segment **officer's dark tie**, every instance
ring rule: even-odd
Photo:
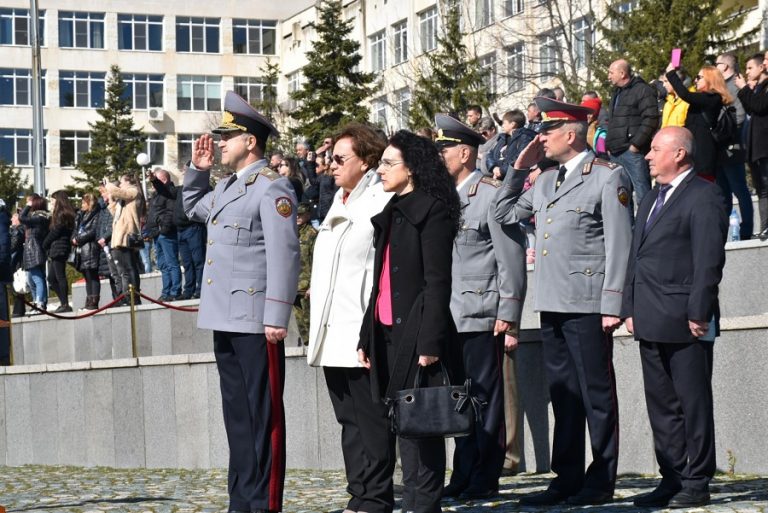
[[[225,186],[225,188],[224,190],[228,189],[237,179],[237,175],[238,174],[234,173],[229,178]]]
[[[659,186],[657,198],[652,211],[650,215],[647,220],[645,227],[647,229],[653,222],[658,216],[664,204],[666,194],[670,190],[672,186],[668,184],[663,185]]]
[[[567,170],[566,166],[561,166],[558,173],[555,190],[557,193],[557,191],[564,181]]]

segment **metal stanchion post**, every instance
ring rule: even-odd
[[[134,296],[135,291],[134,287],[131,283],[129,286],[129,291],[131,330],[132,352],[134,358],[138,358],[137,336],[136,329],[135,303]]]

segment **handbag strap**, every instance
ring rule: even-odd
[[[415,377],[414,382],[413,388],[421,388],[422,379],[421,381],[423,366],[417,364],[417,369]],[[443,380],[443,386],[450,386],[450,381],[446,366],[442,360],[440,360],[441,369]]]

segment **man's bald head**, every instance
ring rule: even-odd
[[[608,72],[608,78],[612,85],[619,87],[623,87],[630,81],[632,72],[630,64],[624,59],[619,59],[611,63]]]
[[[679,175],[692,167],[695,148],[693,136],[689,130],[683,127],[666,127],[657,132],[651,144],[651,149],[645,157],[649,164],[651,175],[658,183],[669,184]]]
[[[164,183],[168,183],[170,179],[170,174],[167,170],[160,168],[156,168],[153,172],[154,176],[159,180]]]
[[[659,133],[668,138],[669,143],[675,147],[684,149],[690,162],[692,161],[694,150],[694,140],[692,132],[686,128],[682,127],[673,126],[662,129]]]

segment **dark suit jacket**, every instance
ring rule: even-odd
[[[656,342],[684,343],[693,341],[688,324],[688,320],[709,321],[718,309],[718,288],[725,260],[724,246],[728,227],[728,219],[718,187],[690,172],[667,200],[658,216],[651,225],[645,228],[646,220],[657,198],[657,188],[645,197],[638,210],[626,276],[621,318],[633,317],[635,339]]]
[[[456,230],[451,221],[446,204],[418,189],[404,196],[393,196],[381,212],[373,217],[375,254],[372,292],[361,328],[359,348],[363,349],[370,358],[372,367],[371,377],[373,398],[386,397],[387,387],[392,393],[412,386],[419,355],[437,356],[448,361],[455,359],[447,354],[456,338],[456,329],[450,310],[452,258],[452,248]],[[386,351],[377,333],[374,313],[379,292],[379,281],[383,266],[384,253],[388,240],[390,244],[390,284],[393,323],[390,340],[398,347],[396,361],[386,366],[379,364],[380,358]]]

